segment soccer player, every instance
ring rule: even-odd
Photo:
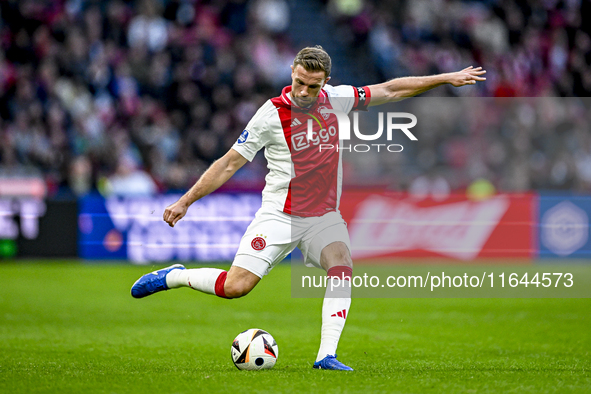
[[[229,271],[213,268],[188,269],[178,264],[144,275],[133,284],[131,291],[133,297],[141,298],[163,290],[187,287],[224,298],[242,297],[250,292],[264,276],[296,247],[301,249],[306,265],[324,269],[329,277],[342,279],[339,286],[327,286],[322,308],[321,342],[314,369],[353,370],[336,359],[336,350],[351,304],[351,292],[352,262],[348,232],[338,208],[341,191],[341,153],[333,149],[319,149],[319,143],[339,146],[338,119],[331,109],[347,113],[376,105],[413,96],[444,84],[450,84],[457,87],[485,80],[483,69],[470,67],[457,72],[429,76],[397,78],[381,84],[359,87],[345,85],[333,87],[326,83],[330,80],[331,58],[320,46],[303,48],[295,57],[292,67],[292,85],[284,88],[280,96],[268,100],[252,118],[232,148],[221,158],[212,164],[191,189],[176,202],[165,209],[162,219],[172,227],[184,217],[191,204],[211,193],[231,178],[236,171],[249,161],[264,147],[269,170],[263,192],[262,206],[244,234],[232,265]],[[308,119],[312,119],[312,133],[308,133]]]

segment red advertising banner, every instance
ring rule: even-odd
[[[473,200],[469,199],[463,194],[452,195],[442,201],[430,199],[417,199],[407,193],[375,192],[349,190],[344,192],[340,208],[349,229],[353,259],[371,259],[387,257],[441,257],[467,261],[484,257],[523,258],[534,258],[536,249],[535,218],[536,199],[533,194],[498,194],[485,199]]]

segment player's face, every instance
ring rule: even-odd
[[[291,65],[292,73],[292,87],[291,96],[295,104],[301,107],[307,107],[311,105],[318,96],[321,88],[326,84],[330,77],[326,78],[324,71],[307,71],[305,68],[298,64],[295,68]]]

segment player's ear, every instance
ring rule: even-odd
[[[324,87],[331,78],[332,77],[326,77],[324,81],[322,87]]]

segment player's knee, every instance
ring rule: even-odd
[[[353,268],[353,264],[352,260],[350,256],[348,256],[344,259],[340,261],[342,261],[342,265],[349,266],[347,267]]]
[[[353,262],[348,247],[344,243],[340,242],[336,242],[331,244],[324,248],[321,254],[321,265],[326,269],[335,266],[342,266],[353,267]]]
[[[342,266],[353,267],[353,263],[350,255],[348,254],[341,254],[343,255],[338,255],[331,259],[329,266]]]
[[[226,282],[224,288],[226,298],[239,298],[244,296],[248,294],[252,289],[252,288],[244,283],[240,282]]]
[[[347,266],[352,268],[353,264],[352,258],[350,253],[346,246],[340,250],[336,260],[338,263],[338,265],[342,265]]]
[[[334,265],[335,266],[346,266],[352,268],[353,268],[353,264],[352,260],[350,256],[345,256],[343,257],[335,260]]]

